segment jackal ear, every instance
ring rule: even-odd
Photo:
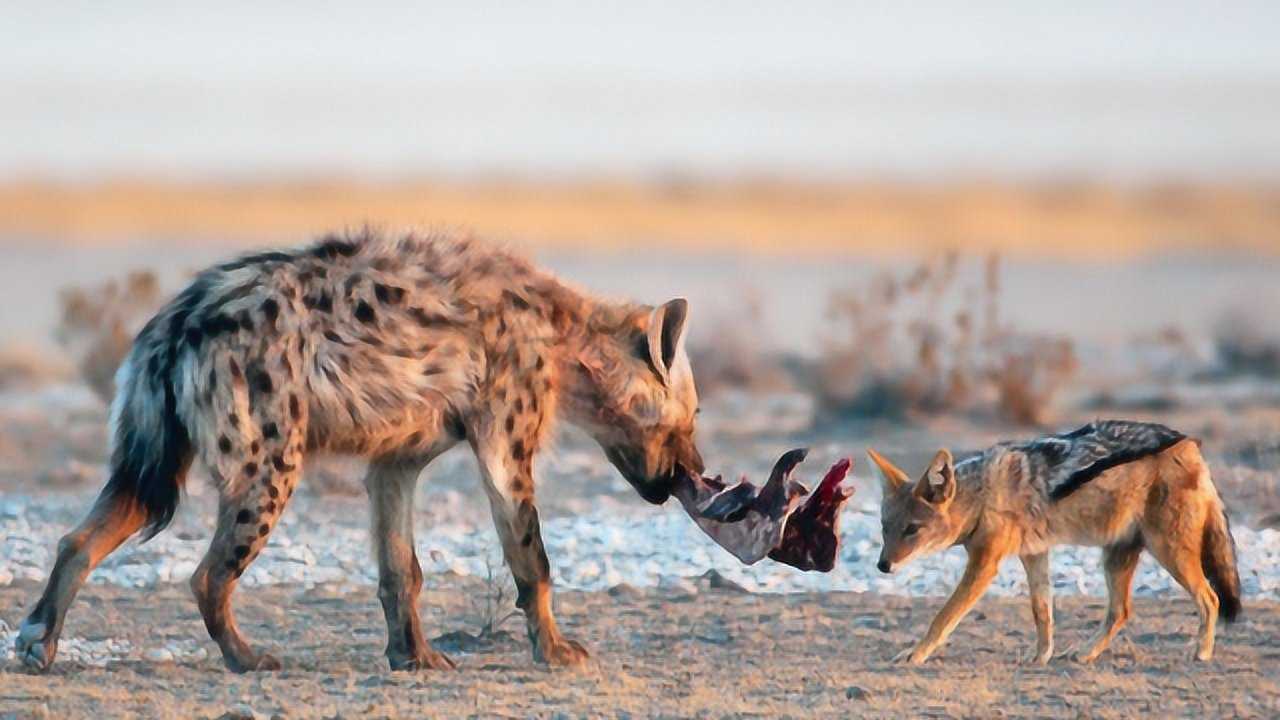
[[[676,298],[654,309],[650,315],[647,333],[650,365],[665,384],[670,385],[674,369],[683,349],[688,309],[688,302],[682,298]]]
[[[953,458],[950,452],[946,448],[938,451],[925,473],[918,482],[915,489],[915,494],[922,500],[934,505],[946,505],[953,499],[956,491],[956,485]]]
[[[904,472],[874,450],[868,448],[867,453],[880,472],[883,490],[886,495],[896,491],[910,482],[909,477]]]

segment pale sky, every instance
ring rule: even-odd
[[[1092,2],[1070,3],[741,3],[460,2],[335,4],[230,2],[196,7],[144,0],[120,3],[51,2],[4,8],[0,33],[0,177],[43,175],[73,178],[150,172],[185,177],[337,172],[371,176],[496,173],[523,175],[775,172],[815,176],[935,175],[1280,176],[1280,41],[1280,3]]]

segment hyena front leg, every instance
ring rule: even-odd
[[[392,670],[449,669],[456,667],[450,659],[432,648],[423,635],[417,604],[423,582],[423,575],[415,549],[413,527],[413,500],[419,474],[425,463],[390,460],[378,460],[371,463],[365,481],[371,504],[372,527],[379,570],[378,595],[384,610],[388,634],[386,654]]]
[[[147,519],[146,512],[131,498],[110,495],[104,491],[82,524],[60,539],[56,561],[43,594],[34,608],[22,624],[15,642],[15,651],[19,660],[29,667],[43,672],[53,662],[67,610],[88,575],[102,560],[142,527]]]
[[[227,668],[237,673],[255,670],[278,670],[282,666],[274,656],[255,653],[240,633],[230,603],[238,579],[260,552],[295,489],[300,476],[305,428],[295,412],[295,421],[288,427],[276,421],[263,421],[261,432],[244,448],[238,448],[235,443],[220,443],[220,456],[207,463],[221,484],[217,530],[206,554],[191,579],[191,586],[210,636],[219,644]]]
[[[584,663],[590,655],[580,643],[564,638],[558,628],[552,609],[552,588],[549,563],[541,538],[538,512],[535,504],[530,439],[487,433],[473,441],[479,462],[494,521],[503,549],[505,559],[513,575],[517,590],[517,606],[524,612],[535,661],[555,666],[572,666]]]
[[[1052,655],[1054,642],[1053,635],[1053,623],[1052,588],[1049,555],[1048,551],[1038,554],[1021,556],[1029,587],[1032,612],[1036,624],[1037,634],[1037,644],[1033,653],[1027,657],[1027,662],[1042,665],[1047,664]]]

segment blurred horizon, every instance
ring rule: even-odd
[[[194,8],[143,0],[123,6],[68,2],[6,10],[9,41],[0,45],[0,186],[0,243],[12,261],[0,275],[0,330],[15,338],[45,337],[57,314],[59,288],[88,286],[132,269],[154,270],[170,289],[196,267],[249,248],[299,244],[323,233],[371,225],[384,231],[454,229],[515,245],[585,286],[655,301],[678,292],[698,301],[699,308],[728,307],[753,292],[763,308],[755,343],[790,350],[811,344],[827,323],[827,299],[887,272],[957,254],[971,260],[993,254],[1006,260],[1009,315],[1023,328],[1093,340],[1127,337],[1174,325],[1205,338],[1229,310],[1274,308],[1280,289],[1271,279],[1280,260],[1280,132],[1280,4],[1122,2],[1050,7],[1003,0],[961,5],[818,2],[749,8],[724,0],[656,6],[560,0],[529,5],[447,1],[427,7],[395,0],[335,7],[237,2]]]

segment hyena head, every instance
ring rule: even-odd
[[[701,473],[705,467],[694,441],[698,397],[684,343],[688,305],[684,299],[675,299],[661,306],[630,312],[622,322],[589,335],[577,358],[578,389],[570,400],[566,418],[583,428],[600,444],[611,462],[646,501],[659,505],[667,500],[675,483],[687,472]]]
[[[881,572],[890,573],[917,555],[927,554],[951,546],[955,535],[950,509],[956,492],[956,481],[953,461],[950,452],[944,449],[938,452],[922,477],[913,483],[904,472],[873,450],[868,450],[868,454],[878,468],[882,479],[883,495],[881,510],[883,545],[877,567]]]

